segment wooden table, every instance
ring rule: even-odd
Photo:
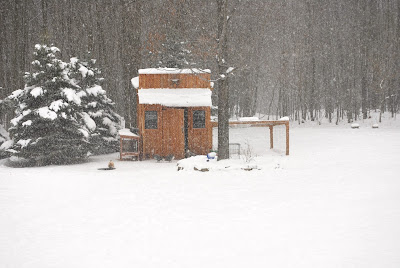
[[[285,125],[286,127],[286,155],[289,155],[289,121],[287,120],[269,120],[265,121],[229,121],[229,125],[249,125],[252,127],[269,127],[270,131],[270,149],[272,149],[274,145],[273,136],[273,127],[276,126],[281,125]],[[218,122],[214,121],[211,122],[213,128],[214,127],[218,127]]]

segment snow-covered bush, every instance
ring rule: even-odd
[[[76,85],[80,87],[86,94],[81,98],[82,102],[82,108],[81,117],[89,132],[89,148],[91,153],[96,154],[101,154],[114,152],[119,150],[118,130],[122,127],[120,127],[121,118],[114,110],[114,103],[107,97],[106,92],[101,86],[103,80],[100,70],[95,67],[95,60],[81,61],[76,58],[71,58],[69,65],[70,71],[70,75]]]
[[[11,121],[10,133],[15,143],[10,149],[15,156],[24,158],[32,165],[64,164],[82,160],[88,156],[89,128],[81,121],[82,105],[82,97],[86,96],[86,92],[79,87],[69,76],[68,64],[58,59],[56,55],[60,49],[43,45],[36,45],[32,65],[33,72],[25,74],[25,88],[13,92],[9,98],[16,102],[16,115]]]

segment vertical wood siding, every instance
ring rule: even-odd
[[[205,73],[203,74],[141,74],[139,81],[139,88],[210,88],[210,74]]]

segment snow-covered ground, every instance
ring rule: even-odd
[[[247,141],[255,157],[254,162],[260,170],[247,171],[231,168],[200,172],[189,169],[177,172],[177,160],[170,163],[158,163],[154,160],[139,162],[115,161],[116,171],[98,171],[98,167],[106,167],[109,160],[118,158],[117,154],[95,157],[90,162],[78,165],[29,168],[11,168],[4,166],[5,160],[0,162],[0,267],[74,268],[81,267],[286,267],[400,267],[400,126],[387,124],[373,130],[370,125],[360,123],[360,129],[351,129],[349,125],[304,127],[294,124],[291,130],[290,156],[284,156],[284,131],[276,143],[277,149],[269,150],[268,128],[237,128],[231,130],[231,142],[241,142],[243,149]]]

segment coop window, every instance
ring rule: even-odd
[[[159,127],[157,126],[158,120],[157,111],[145,111],[145,129],[156,129]]]
[[[193,111],[193,128],[205,128],[205,111],[201,110],[197,110]]]

